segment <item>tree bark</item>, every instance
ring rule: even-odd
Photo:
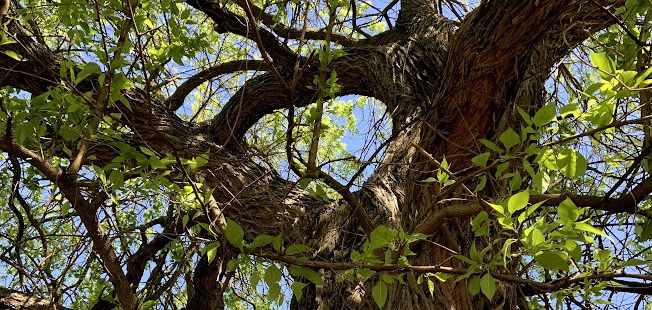
[[[372,38],[348,43],[345,56],[335,59],[329,66],[338,73],[341,93],[371,96],[384,101],[391,116],[394,132],[381,164],[354,196],[375,224],[433,235],[430,242],[417,246],[411,264],[462,268],[464,263],[452,258],[453,253],[467,255],[473,239],[469,220],[479,209],[452,219],[442,217],[432,225],[418,226],[451,204],[442,201],[449,198],[461,198],[473,203],[475,198],[465,194],[453,193],[447,197],[438,196],[435,186],[420,183],[438,169],[423,153],[448,160],[454,172],[468,167],[471,157],[482,151],[476,142],[482,138],[493,140],[508,127],[518,125],[516,106],[533,113],[543,104],[544,84],[555,63],[591,34],[615,22],[591,1],[483,1],[457,28],[427,1],[403,1],[396,27]],[[198,128],[181,120],[170,107],[179,107],[185,96],[181,93],[164,103],[153,100],[141,90],[131,89],[124,92],[132,108],[119,107],[123,121],[130,129],[129,142],[136,146],[147,146],[161,153],[173,153],[186,158],[210,153],[209,163],[198,171],[204,185],[214,190],[215,205],[206,213],[233,219],[244,228],[248,241],[261,234],[277,235],[282,232],[285,244],[302,243],[317,249],[310,258],[346,263],[353,250],[359,249],[364,239],[359,232],[360,222],[346,200],[326,202],[309,194],[253,160],[242,143],[243,135],[264,115],[289,106],[302,107],[315,101],[314,91],[308,88],[319,67],[317,61],[296,56],[270,33],[262,32],[270,54],[283,78],[293,79],[292,67],[297,60],[306,68],[292,93],[286,90],[271,72],[248,80],[206,127]],[[425,284],[417,284],[417,275],[409,272],[404,277],[405,284],[390,284],[386,309],[526,309],[525,295],[518,285],[502,282],[493,300],[470,295],[466,281],[437,283],[432,296]],[[29,57],[27,61],[18,62],[0,53],[0,85],[18,88],[37,95],[60,82],[60,59],[43,46],[25,36],[20,38],[20,43],[1,47]],[[293,309],[372,309],[376,307],[369,293],[378,277],[352,283],[336,272],[324,270],[325,287],[308,286],[301,301],[292,300]],[[218,257],[210,263],[204,258],[197,262],[187,309],[222,309],[226,275],[224,265],[235,252],[222,246]],[[194,0],[187,2],[214,20],[218,29],[248,37],[252,29],[240,16],[224,11],[214,2]],[[144,266],[155,254],[144,254],[135,261],[125,261],[127,273],[114,281],[114,287],[127,287],[141,279]],[[80,93],[99,89],[94,76],[76,86]],[[495,197],[506,194],[498,187],[485,191],[484,195]],[[625,2],[604,0],[597,3],[611,9]],[[103,113],[107,112],[89,100],[89,106]],[[22,30],[17,27],[9,30],[22,37]]]

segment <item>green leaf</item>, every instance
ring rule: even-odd
[[[388,293],[386,284],[381,281],[377,281],[379,282],[373,287],[372,292],[372,296],[377,305],[382,309],[386,302],[387,298],[387,293]]]
[[[198,156],[188,161],[188,163],[189,167],[193,170],[195,170],[207,164],[208,162],[208,160],[202,156]]]
[[[579,210],[570,198],[566,198],[565,200],[561,202],[558,208],[557,212],[560,219],[565,223],[569,224],[576,221],[579,217],[580,213]]]
[[[638,240],[643,242],[652,239],[652,221],[647,221],[640,225],[640,233],[636,235]]]
[[[510,198],[508,202],[508,208],[509,212],[513,214],[513,213],[526,207],[528,203],[529,199],[529,190],[527,189],[525,190],[520,192],[516,194],[511,197]]]
[[[432,298],[434,295],[434,282],[430,279],[428,277],[427,282],[427,284],[429,291],[431,295]]]
[[[207,255],[208,262],[209,264],[215,259],[216,255],[217,248],[218,248],[220,244],[216,242],[215,242],[207,244],[202,251]]]
[[[281,234],[280,234],[276,236],[272,244],[273,247],[278,253],[279,251],[280,253],[283,242]]]
[[[529,236],[528,235],[530,242],[531,246],[536,246],[545,242],[545,237],[541,231],[540,229],[534,228],[531,232]]]
[[[568,271],[568,266],[566,261],[561,255],[558,251],[541,251],[536,254],[534,258],[537,263],[542,267],[546,269],[555,270],[561,270]]]
[[[258,235],[253,241],[250,245],[250,248],[253,249],[265,246],[273,242],[276,238],[277,237],[266,235]]]
[[[114,189],[116,189],[122,187],[124,184],[124,178],[123,173],[117,170],[114,170],[110,173],[109,178],[109,179],[112,184]]]
[[[289,246],[288,246],[285,252],[286,255],[291,255],[313,251],[314,250],[310,247],[302,244],[293,244]]]
[[[6,50],[7,51],[3,51],[3,53],[12,58],[18,61],[23,61],[23,57],[15,52],[14,51]]]
[[[273,283],[277,283],[280,281],[282,277],[282,273],[280,269],[275,265],[274,264],[270,264],[267,268],[265,272],[264,279],[267,284]]]
[[[302,291],[308,284],[300,282],[295,282],[291,284],[291,288],[295,297],[298,300],[296,301],[300,301],[302,297]]]
[[[631,259],[629,260],[621,263],[620,266],[625,266],[623,267],[631,266],[648,265],[652,265],[652,261],[648,261],[639,259]]]
[[[144,302],[141,307],[140,309],[143,310],[147,310],[152,309],[159,304],[159,301],[157,300],[149,300],[145,302]]]
[[[473,232],[475,233],[475,236],[488,236],[489,234],[489,223],[487,222],[489,218],[488,213],[485,211],[481,211],[472,221]]]
[[[486,273],[480,280],[480,284],[482,293],[491,301],[497,289],[497,284],[495,279],[488,273]]]
[[[468,285],[469,290],[470,294],[474,296],[481,292],[481,284],[480,277],[478,276],[474,276],[470,278]]]
[[[504,207],[501,205],[490,203],[488,203],[492,208],[501,214],[505,215],[506,213],[505,207]]]
[[[306,278],[308,280],[316,285],[321,286],[325,285],[325,283],[323,279],[322,278],[320,273],[312,269],[305,267],[294,265],[292,265],[288,267],[290,273],[294,276],[302,276]]]
[[[490,156],[490,154],[489,152],[485,152],[472,158],[472,162],[476,165],[481,167],[485,167],[487,163]]]
[[[509,149],[520,142],[520,136],[512,129],[510,128],[504,132],[500,135],[499,139],[507,149]]]
[[[600,74],[603,79],[609,79],[611,78],[609,74],[613,74],[615,71],[615,66],[613,60],[605,53],[590,52],[590,56],[592,64],[600,70]]]
[[[91,63],[86,63],[83,68],[77,75],[75,79],[74,84],[77,84],[86,78],[93,74],[98,73],[98,75],[101,71],[101,69],[99,65],[93,62],[89,62]]]
[[[492,142],[488,140],[484,139],[481,139],[478,141],[490,149],[498,153],[502,153],[503,151],[502,149]]]
[[[437,179],[433,177],[430,177],[426,178],[427,179],[421,181],[421,182],[428,183],[437,182]]]
[[[475,186],[474,192],[476,192],[476,193],[482,190],[486,185],[487,179],[486,175],[483,175],[480,177],[480,181],[476,187]]]
[[[166,167],[166,166],[156,155],[152,155],[149,159],[149,164],[152,168],[153,169],[165,169]]]
[[[584,175],[587,168],[587,162],[583,155],[578,151],[569,149],[565,149],[560,152],[557,157],[557,165],[564,175],[570,178],[577,178]]]
[[[184,228],[186,227],[188,222],[189,222],[189,218],[188,214],[185,214],[182,219],[182,224]]]
[[[584,231],[588,232],[602,236],[607,237],[607,236],[605,233],[598,229],[594,227],[589,224],[585,223],[575,223],[574,226],[574,228]]]
[[[280,269],[274,265],[270,265],[265,272],[264,279],[269,289],[268,292],[268,298],[272,300],[276,300],[280,297],[281,289],[279,282],[281,281],[282,273]]]
[[[533,123],[537,126],[542,127],[546,125],[552,121],[556,118],[556,107],[554,103],[549,103],[541,108],[535,115],[533,119]]]
[[[503,256],[503,265],[506,269],[507,262],[510,257],[511,249],[511,245],[519,241],[519,240],[511,238],[509,239],[507,239],[504,243],[501,252]]]
[[[70,211],[70,202],[66,200],[62,203],[61,204],[61,214],[68,214],[68,211]]]
[[[234,246],[240,248],[244,245],[244,231],[237,223],[230,219],[227,219],[226,236],[227,240]]]
[[[444,282],[448,279],[455,276],[453,274],[438,272],[439,273],[435,273],[433,276],[439,280],[439,281]]]
[[[374,229],[370,235],[370,241],[369,245],[372,250],[381,248],[387,246],[398,237],[398,231],[390,229],[384,225],[380,225]]]
[[[519,106],[517,106],[517,110],[518,112],[524,120],[528,125],[532,125],[532,121],[530,115],[524,110]]]

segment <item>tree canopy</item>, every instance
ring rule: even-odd
[[[28,309],[652,309],[652,0],[486,0],[467,3],[455,0],[289,0],[16,0],[0,2],[0,23],[0,308]]]

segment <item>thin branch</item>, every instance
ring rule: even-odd
[[[601,196],[577,195],[564,193],[560,194],[549,194],[531,195],[529,201],[532,203],[545,202],[541,205],[548,206],[556,206],[569,197],[577,207],[584,208],[589,208],[595,210],[599,210],[616,213],[621,213],[640,214],[652,218],[652,213],[645,210],[638,210],[637,206],[642,200],[627,198],[627,195],[619,199],[609,199]],[[637,197],[641,195],[637,193]]]
[[[619,127],[627,125],[644,123],[649,120],[652,120],[652,115],[651,115],[640,118],[631,120],[619,121],[615,121],[609,124],[598,127],[598,128],[581,133],[564,138],[560,140],[547,143],[540,146],[544,147],[551,146],[561,144],[581,137],[588,136],[592,136],[600,132],[610,128]]]
[[[63,173],[60,169],[56,169],[36,153],[24,147],[13,142],[14,141],[0,140],[0,150],[6,152],[10,155],[23,159],[43,173],[52,183],[57,185],[64,196],[71,204],[80,218],[93,242],[93,248],[100,257],[111,282],[116,290],[116,294],[122,308],[130,310],[137,309],[137,302],[131,287],[128,282],[114,249],[108,237],[105,233],[96,216],[95,211],[84,198],[74,177]]]
[[[267,66],[274,75],[278,79],[281,84],[286,90],[291,91],[291,89],[285,78],[282,77],[275,67],[265,49],[265,46],[261,38],[259,28],[254,25],[256,25],[256,21],[251,10],[250,5],[248,0],[244,0],[244,4],[243,8],[245,11],[248,18],[250,24],[250,28],[253,28],[254,36],[254,40],[258,46],[258,48]]]
[[[237,0],[236,4],[246,10],[248,6],[253,14],[266,26],[273,30],[278,35],[281,37],[291,39],[301,39],[304,29],[292,28],[276,21],[273,16],[267,13],[262,9],[252,4],[245,0]],[[339,33],[330,33],[329,36],[327,29],[323,29],[307,27],[305,29],[305,35],[303,38],[311,40],[322,40],[336,42],[345,47],[348,47],[356,44],[358,40],[347,35]]]
[[[295,61],[299,56],[295,54],[292,50],[278,40],[276,36],[270,32],[264,29],[259,29],[254,22],[247,22],[247,19],[228,11],[222,9],[218,3],[205,0],[185,0],[189,5],[203,12],[216,23],[215,30],[221,33],[228,32],[242,36],[251,39],[256,32],[260,37],[260,43],[265,44],[265,49],[276,63],[287,68],[291,68]]]
[[[442,273],[462,275],[468,272],[468,269],[439,266],[412,265],[406,266],[394,264],[387,264],[383,265],[377,264],[336,263],[324,261],[306,260],[305,257],[296,257],[273,253],[267,253],[245,249],[242,251],[247,254],[292,265],[299,263],[301,266],[314,269],[333,270],[351,270],[364,268],[378,272],[412,272],[421,274],[430,273]],[[499,280],[514,283],[521,284],[539,293],[555,292],[586,281],[595,280],[612,280],[618,278],[628,278],[648,281],[652,281],[652,276],[637,274],[631,274],[623,272],[617,273],[603,273],[566,277],[548,282],[539,282],[515,276],[494,271],[487,271],[493,277]],[[638,283],[643,287],[649,287],[644,283]]]

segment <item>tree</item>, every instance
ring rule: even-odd
[[[7,288],[0,290],[0,306],[11,309],[72,308],[173,309],[274,308],[285,302],[295,309],[526,309],[621,307],[641,309],[651,294],[651,243],[650,109],[652,4],[649,0],[483,1],[469,6],[455,0],[437,1],[409,0],[380,4],[363,1],[212,1],[208,0],[58,1],[13,1],[4,23],[0,45],[2,192],[0,259]],[[355,119],[365,108],[379,116],[358,130],[358,153],[347,150],[341,137],[356,132]]]

